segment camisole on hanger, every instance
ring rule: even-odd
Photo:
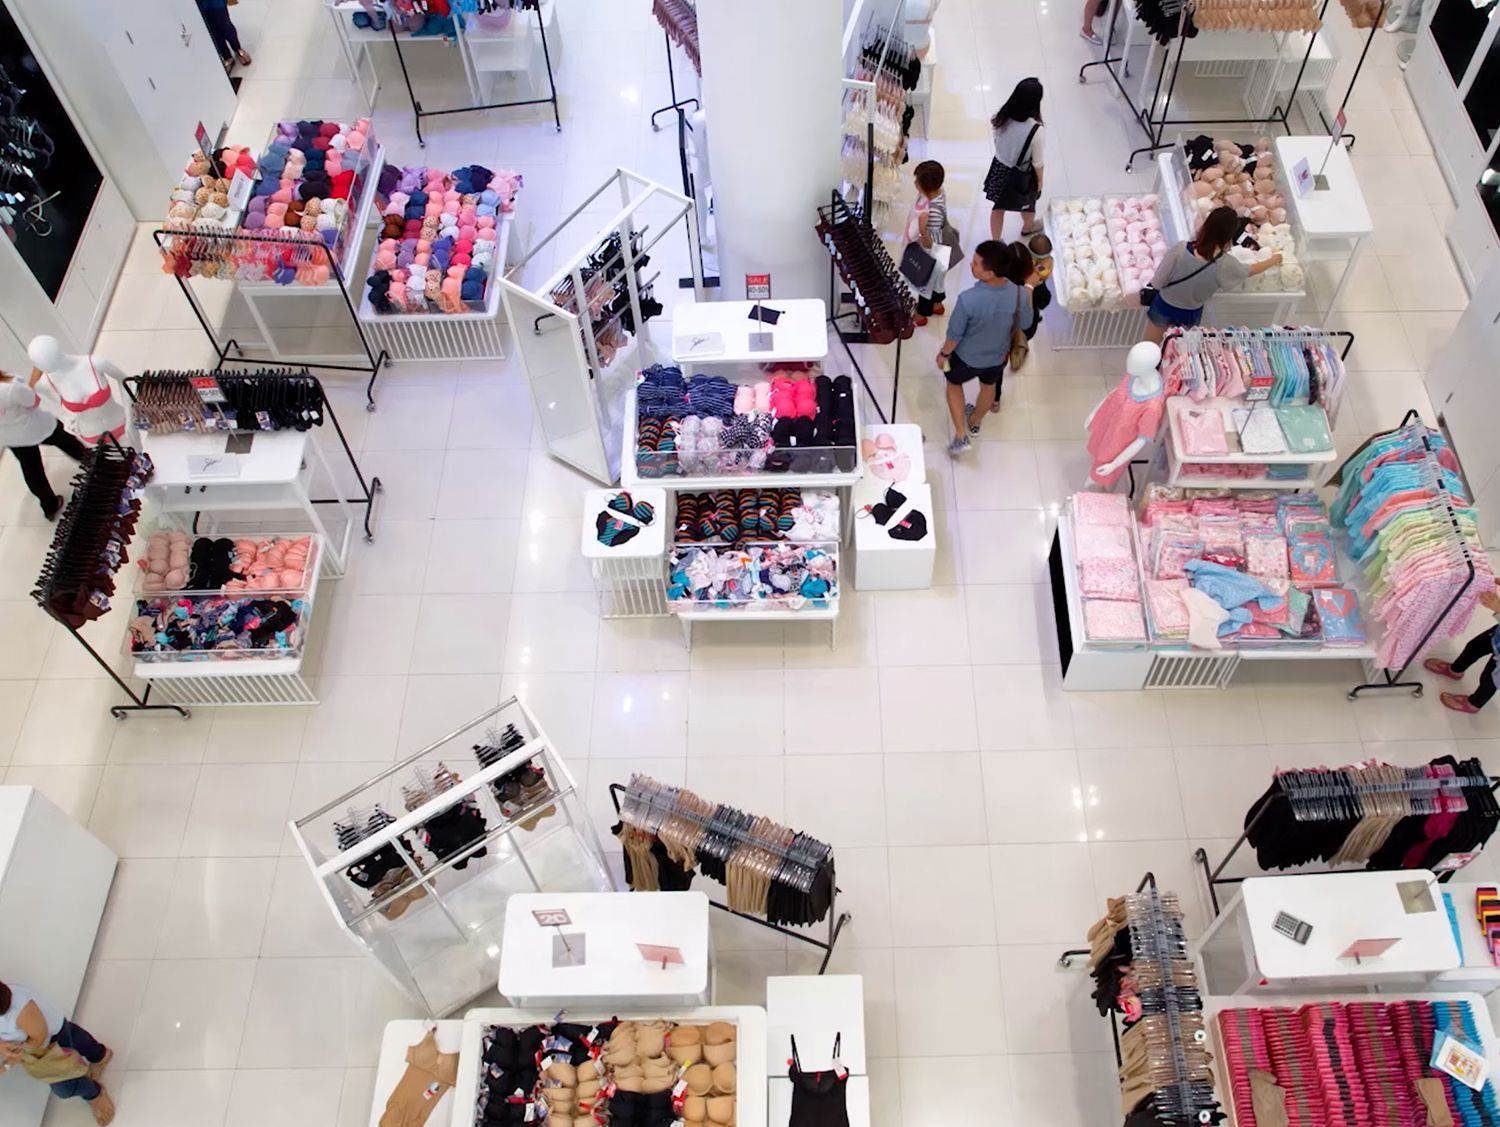
[[[850,1127],[847,1109],[847,1092],[848,1070],[839,1064],[841,1033],[836,1035],[833,1046],[833,1067],[829,1070],[809,1073],[802,1069],[794,1035],[791,1039],[792,1059],[788,1074],[792,1089],[792,1102],[788,1127]]]

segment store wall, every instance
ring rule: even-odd
[[[212,136],[233,116],[236,102],[194,0],[7,0],[9,7],[77,116],[78,123],[139,222],[161,218],[170,187],[194,147],[194,127],[201,120]]]
[[[828,297],[829,259],[814,231],[817,211],[840,181],[842,7],[799,0],[700,0],[698,11],[704,109],[711,123],[708,145],[712,170],[722,294],[726,299],[743,299],[744,274],[770,272],[775,298]]]

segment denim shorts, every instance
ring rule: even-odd
[[[1148,318],[1152,323],[1162,327],[1193,327],[1200,324],[1203,316],[1203,307],[1190,310],[1177,307],[1167,302],[1158,293],[1148,308]]]

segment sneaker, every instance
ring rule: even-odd
[[[106,1047],[105,1054],[102,1059],[98,1062],[91,1064],[87,1073],[88,1078],[92,1080],[97,1081],[111,1062],[113,1055],[112,1050]]]
[[[980,427],[973,422],[974,406],[971,404],[965,404],[965,419],[967,424],[968,432],[971,437],[977,437],[980,433]]]
[[[1462,680],[1462,675],[1453,669],[1450,662],[1435,658],[1427,658],[1423,664],[1424,669],[1439,676],[1453,680]]]
[[[1080,29],[1079,36],[1083,39],[1096,46],[1103,46],[1103,39],[1096,33],[1088,30]]]
[[[950,457],[957,457],[969,451],[971,447],[971,443],[969,438],[966,436],[962,438],[956,438],[949,443],[948,450]]]
[[[1471,703],[1466,695],[1460,693],[1442,692],[1440,696],[1441,703],[1448,709],[1462,713],[1475,714],[1480,710]]]

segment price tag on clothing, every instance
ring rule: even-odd
[[[232,210],[243,211],[247,206],[254,183],[250,176],[241,170],[237,169],[232,177],[228,194],[229,206]]]

